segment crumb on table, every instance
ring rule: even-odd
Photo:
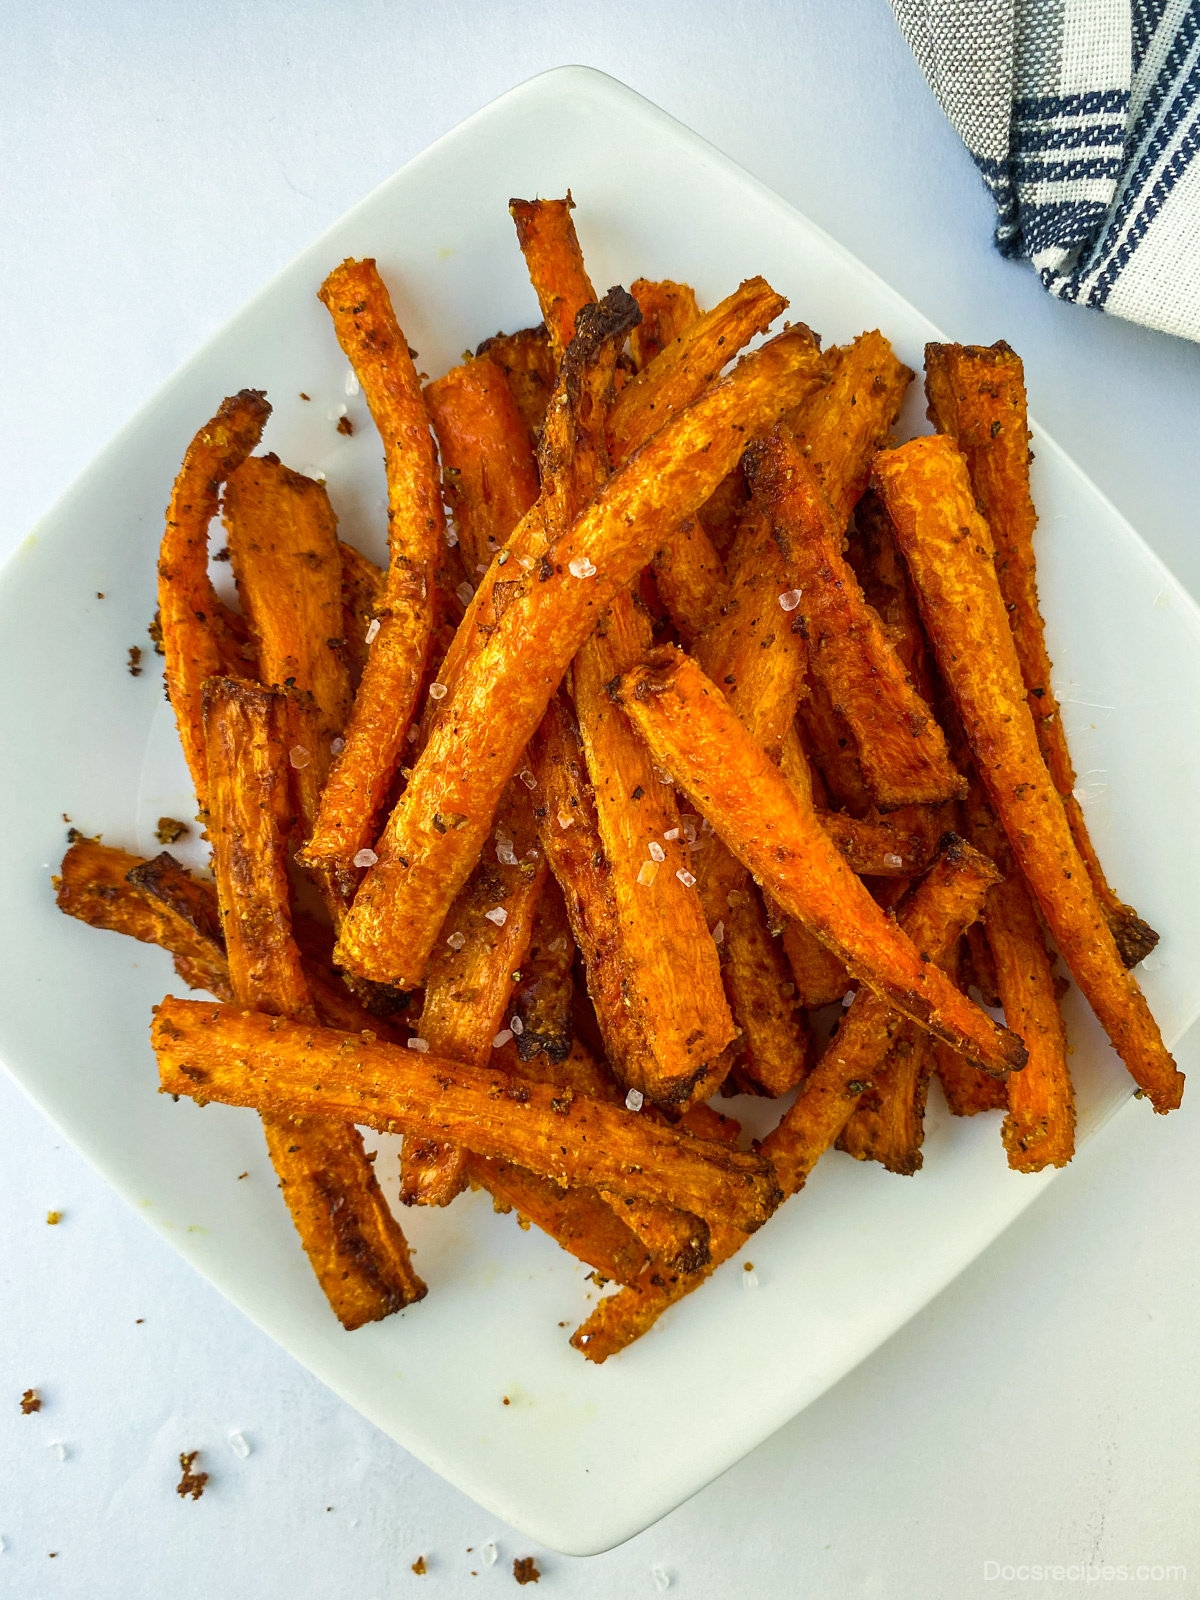
[[[200,1452],[196,1450],[189,1452],[181,1452],[179,1458],[182,1474],[180,1481],[176,1487],[177,1494],[182,1498],[190,1497],[197,1501],[203,1493],[210,1476],[207,1472],[193,1472],[192,1467]]]
[[[163,816],[158,819],[155,837],[162,845],[171,845],[189,833],[189,826],[183,822],[168,816]]]
[[[135,645],[128,647],[128,673],[135,678],[141,675],[142,669],[141,663],[142,651],[140,646]]]
[[[56,1210],[48,1210],[46,1217],[46,1221],[49,1226],[57,1225],[61,1222],[63,1213]]]
[[[42,1404],[41,1398],[37,1391],[31,1388],[25,1391],[20,1402],[20,1406],[22,1413],[27,1415],[40,1411]]]
[[[539,1581],[541,1574],[532,1557],[524,1557],[522,1558],[514,1558],[513,1567],[513,1574],[518,1584],[524,1585],[532,1582],[535,1583]]]
[[[428,1572],[424,1556],[419,1556],[412,1565],[411,1569],[415,1575],[424,1575]]]

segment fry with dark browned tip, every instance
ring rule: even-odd
[[[213,861],[232,989],[238,1002],[255,1006],[268,1028],[288,1016],[306,1026],[316,1015],[291,926],[285,847],[290,821],[286,760],[287,702],[282,694],[229,679],[208,679],[203,690],[203,710],[209,779]],[[357,1128],[342,1121],[297,1115],[289,1108],[267,1109],[262,1118],[269,1153],[295,1226],[326,1297],[342,1325],[352,1330],[423,1298],[426,1287],[413,1270],[406,1241],[383,1198]]]
[[[577,314],[582,305],[598,299],[589,279],[571,215],[574,205],[569,191],[564,200],[509,200],[509,211],[516,226],[518,242],[529,267],[556,365],[560,364],[575,332]]]
[[[790,625],[806,638],[811,671],[820,678],[855,735],[864,778],[877,804],[886,810],[909,804],[936,804],[965,794],[965,783],[951,761],[942,730],[912,684],[875,611],[867,605],[853,571],[841,553],[842,529],[802,452],[788,432],[781,428],[748,449],[744,464],[754,504],[769,522],[784,553],[788,574],[795,586],[784,599],[791,608]]]
[[[345,745],[335,760],[304,855],[310,863],[328,862],[349,872],[358,853],[372,846],[392,781],[396,776],[427,663],[435,618],[437,573],[446,532],[436,453],[416,368],[374,260],[346,261],[326,278],[319,295],[330,312],[338,341],[354,368],[383,443],[388,490],[389,564],[367,663],[344,736]]]
[[[384,1131],[437,1137],[495,1158],[513,1161],[561,1185],[578,1184],[664,1203],[712,1221],[724,1219],[753,1230],[771,1214],[779,1198],[770,1164],[760,1156],[677,1132],[617,1106],[543,1084],[466,1066],[443,1057],[229,1007],[166,998],[159,1007],[152,1032],[164,1091],[232,1105],[251,1105],[269,1112],[335,1118]]]
[[[503,371],[519,413],[528,431],[530,446],[536,448],[557,376],[557,363],[552,352],[545,324],[509,335],[498,334],[481,342],[475,351],[476,357],[486,357]]]
[[[464,648],[446,706],[377,848],[380,858],[364,880],[338,943],[342,961],[353,971],[408,988],[420,982],[445,911],[477,857],[499,798],[567,666],[603,611],[636,574],[669,531],[704,499],[741,453],[745,443],[813,385],[813,347],[807,331],[783,334],[746,358],[730,374],[658,432],[608,483],[568,529],[553,540],[527,572],[521,565],[498,615],[493,588],[467,622],[490,606],[489,633],[476,628]]]
[[[787,913],[804,922],[859,978],[919,1024],[992,1069],[1003,1073],[1022,1065],[1026,1054],[1020,1041],[963,997],[936,966],[923,962],[909,940],[891,923],[844,861],[817,818],[739,722],[716,687],[679,650],[665,646],[621,680],[614,690],[657,758],[736,855]]]
[[[1134,976],[1124,967],[1107,920],[1075,844],[1059,795],[1042,759],[999,584],[990,529],[978,511],[966,463],[949,437],[938,435],[918,439],[876,457],[875,470],[912,578],[926,629],[991,801],[1058,948],[1112,1043],[1156,1111],[1165,1112],[1180,1104],[1184,1081],[1166,1047]]]
[[[230,613],[217,596],[208,572],[208,527],[217,512],[220,486],[257,446],[271,410],[263,392],[243,390],[223,402],[216,415],[193,438],[173,488],[158,565],[158,606],[167,690],[176,718],[181,741],[202,812],[207,806],[207,778],[201,705],[202,685],[207,678],[225,673],[249,674],[248,660],[243,658]]]
[[[631,353],[637,372],[644,370],[656,356],[696,320],[700,314],[695,294],[689,285],[666,280],[636,279],[630,285],[630,292],[637,301],[643,320],[630,336]]]
[[[1040,748],[1048,770],[1062,799],[1070,828],[1125,965],[1133,967],[1157,945],[1159,935],[1109,887],[1074,792],[1077,784],[1060,709],[1055,697],[1038,596],[1033,536],[1038,519],[1030,493],[1027,403],[1022,360],[1003,340],[990,347],[929,343],[925,349],[928,414],[938,431],[952,438],[964,456],[978,505],[994,539],[997,574]]]
[[[836,1148],[862,1161],[874,1160],[893,1173],[909,1176],[920,1170],[923,1163],[924,1118],[929,1080],[935,1067],[932,1037],[908,1022],[900,1030],[884,1062],[875,1073],[872,1087],[867,1090],[839,1135]],[[1029,1067],[1009,1076],[1012,1083],[1022,1078]]]

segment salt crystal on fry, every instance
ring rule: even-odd
[[[675,873],[678,880],[687,888],[694,886],[697,881],[695,876],[685,869],[680,869]]]
[[[361,868],[373,867],[378,861],[378,855],[369,848],[364,848],[357,852],[353,859],[353,866]]]
[[[802,596],[802,589],[796,588],[785,592],[779,596],[779,603],[784,612],[790,613],[796,609],[800,603]]]
[[[369,625],[365,637],[365,643],[370,646],[378,635],[381,625],[379,619],[373,619]]]
[[[508,914],[503,907],[498,906],[490,909],[484,913],[485,918],[493,922],[496,926],[501,927],[506,923]]]
[[[593,576],[597,569],[586,556],[573,558],[568,564],[571,574],[578,579],[583,579]]]
[[[305,746],[298,744],[289,749],[289,763],[293,769],[301,770],[307,767],[311,762],[311,753]]]
[[[460,951],[466,944],[466,935],[459,930],[447,937],[446,944],[455,951]]]
[[[632,1088],[628,1090],[625,1100],[626,1108],[634,1112],[638,1112],[642,1109],[644,1102],[644,1096],[639,1090]]]
[[[449,692],[448,686],[439,682],[435,682],[430,685],[429,690],[430,698],[436,701],[442,700]]]
[[[412,1050],[422,1053],[429,1051],[429,1041],[418,1036],[414,1036],[407,1039],[407,1047]]]
[[[513,1037],[512,1031],[506,1028],[499,1031],[492,1041],[492,1047],[498,1049],[509,1043]]]
[[[653,883],[658,871],[659,863],[651,860],[643,863],[637,875],[637,884],[647,887]]]
[[[651,841],[648,845],[648,853],[652,860],[656,862],[661,862],[665,860],[665,852],[662,847],[655,841]]]

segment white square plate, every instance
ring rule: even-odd
[[[139,413],[22,546],[0,583],[0,744],[8,777],[0,801],[0,1053],[30,1095],[154,1228],[296,1358],[411,1451],[509,1523],[560,1551],[591,1554],[631,1536],[711,1480],[860,1361],[965,1266],[1046,1184],[1007,1171],[995,1116],[956,1123],[931,1103],[924,1172],[905,1181],[831,1153],[808,1186],[749,1246],[759,1287],[748,1293],[735,1262],[625,1354],[596,1369],[566,1344],[594,1294],[581,1268],[538,1232],[523,1233],[480,1195],[403,1218],[431,1293],[422,1305],[351,1335],[339,1330],[319,1293],[277,1193],[255,1116],[161,1098],[147,1036],[151,1005],[178,985],[165,954],[86,928],[55,911],[49,880],[64,848],[62,814],[113,843],[152,855],[156,818],[194,810],[154,656],[136,680],[124,668],[155,609],[155,561],[169,489],[188,439],[228,392],[265,387],[275,408],[264,443],[297,469],[324,470],[345,537],[379,554],[384,522],[380,446],[315,293],[326,272],[346,255],[375,255],[424,370],[437,375],[485,336],[538,320],[506,207],[509,196],[574,192],[583,250],[599,288],[640,276],[688,279],[707,305],[761,272],[829,342],[879,325],[914,369],[936,328],[824,234],[703,141],[619,84],[593,71],[568,67],[529,82],[482,111],[392,178],[279,276]],[[1115,882],[1164,935],[1144,982],[1168,1040],[1178,1040],[1200,1008],[1200,924],[1192,810],[1200,781],[1200,612],[1119,515],[1049,439],[1036,436],[1042,589],[1059,689],[1095,837]],[[1130,1095],[1130,1083],[1073,992],[1067,1005],[1083,1139]],[[334,428],[342,404],[357,426],[349,440]],[[385,1186],[394,1183],[394,1151],[379,1159]]]

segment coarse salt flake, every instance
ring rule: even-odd
[[[311,753],[305,746],[298,744],[289,749],[289,763],[292,768],[300,770],[307,767],[311,762]]]
[[[421,1053],[426,1053],[429,1049],[429,1041],[419,1036],[408,1037],[407,1044],[407,1048]]]
[[[340,736],[336,736],[330,743],[330,753],[337,756],[345,747],[346,740]]]
[[[493,1038],[492,1047],[497,1049],[501,1048],[510,1042],[514,1036],[510,1029],[504,1028]]]
[[[344,384],[344,391],[347,396],[353,397],[360,393],[360,384],[356,372],[351,367],[346,374]]]
[[[644,886],[649,886],[654,882],[660,864],[652,859],[643,863],[637,875],[637,884]]]
[[[408,728],[406,735],[407,743],[414,744],[419,740],[419,729],[415,723]]]
[[[360,868],[367,868],[372,867],[377,863],[378,859],[376,852],[369,848],[363,848],[357,852],[353,859],[354,866]]]
[[[378,635],[381,625],[379,619],[373,619],[369,625],[365,637],[365,643],[370,646]]]
[[[521,1036],[524,1032],[524,1025],[522,1020],[519,1016],[515,1015],[510,1019],[510,1029],[514,1036]]]
[[[459,539],[457,531],[452,526],[447,525],[445,532],[445,540],[448,547],[453,548],[457,547],[459,543]]]
[[[594,564],[585,556],[573,558],[569,563],[569,570],[573,576],[579,579],[585,579],[594,575],[597,570]]]
[[[466,935],[459,930],[447,937],[446,943],[452,950],[459,951],[464,947],[466,942]]]
[[[802,589],[796,588],[787,591],[779,596],[779,604],[784,612],[789,613],[795,610],[800,603],[802,596]]]
[[[679,826],[665,831],[663,837],[670,842],[680,838],[681,830]]]
[[[683,885],[688,888],[694,886],[697,881],[696,877],[684,868],[677,869],[676,876]]]
[[[565,937],[559,935],[548,947],[549,953],[556,954],[564,953],[568,948],[568,942]]]
[[[664,1593],[671,1585],[671,1576],[660,1566],[653,1566],[650,1571],[656,1590]]]
[[[557,818],[560,828],[565,831],[571,827],[575,822],[575,818],[571,813],[560,810],[558,813]]]
[[[66,1446],[60,1442],[54,1442],[49,1445],[50,1452],[58,1462],[62,1462],[66,1460],[68,1456],[68,1451]]]
[[[490,563],[481,563],[476,563],[476,571],[481,574],[485,574],[489,571]]]
[[[632,1088],[629,1089],[625,1098],[625,1104],[627,1109],[634,1112],[640,1112],[644,1103],[644,1096],[639,1090]]]
[[[498,1552],[495,1540],[487,1540],[480,1548],[480,1554],[485,1565],[494,1565],[498,1558]]]
[[[666,769],[655,766],[653,768],[655,777],[659,782],[668,785],[673,784],[673,777]]]
[[[249,1442],[241,1432],[233,1432],[229,1438],[230,1448],[238,1459],[245,1459],[252,1453],[252,1447]]]
[[[724,936],[724,926],[723,921],[718,921],[712,930],[712,937],[715,943],[719,944],[723,942]]]
[[[648,853],[652,860],[656,862],[661,862],[665,860],[666,854],[663,848],[655,841],[651,841],[648,845]]]
[[[435,682],[430,685],[429,690],[430,698],[436,701],[442,700],[449,692],[448,686],[439,682]]]
[[[853,1003],[856,997],[856,990],[850,989],[843,997],[841,1002],[843,1009],[848,1009]]]
[[[751,1269],[744,1272],[742,1280],[744,1288],[748,1290],[757,1289],[759,1281],[755,1272]]]
[[[465,580],[457,586],[456,593],[460,601],[464,607],[468,606],[473,598],[475,592],[474,587],[467,581]]]
[[[501,927],[506,923],[508,915],[507,911],[501,906],[497,906],[490,909],[484,913],[485,918],[493,922],[496,926]]]
[[[518,775],[519,779],[523,782],[528,789],[532,790],[537,787],[538,781],[533,773],[528,769],[524,769]]]
[[[903,860],[901,855],[889,853],[884,855],[884,863],[888,866],[896,869],[903,867]]]

